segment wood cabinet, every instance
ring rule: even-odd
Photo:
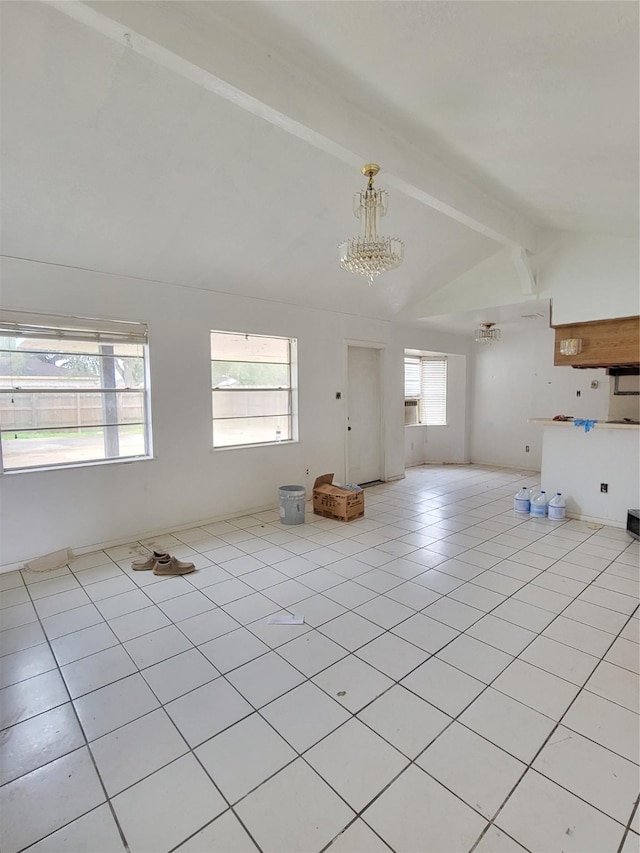
[[[589,368],[598,367],[607,368],[611,367],[636,366],[640,361],[640,316],[628,317],[554,326],[555,336],[554,365]],[[563,355],[560,350],[560,342],[564,339],[580,339],[582,343],[582,351],[575,355]]]

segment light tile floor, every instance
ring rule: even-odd
[[[557,523],[514,514],[513,495],[532,474],[477,466],[426,466],[410,470],[403,481],[366,489],[366,517],[346,525],[307,514],[305,525],[282,526],[277,511],[263,512],[79,557],[67,567],[44,574],[16,573],[0,575],[2,630],[1,846],[4,853],[118,853],[219,853],[325,851],[332,853],[514,851],[609,853],[638,851],[638,600],[639,547],[623,530],[572,521]],[[130,570],[130,561],[154,546],[196,563],[196,574],[169,579]],[[306,616],[304,626],[270,626],[267,617],[283,609]]]

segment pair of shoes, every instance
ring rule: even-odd
[[[131,566],[134,571],[152,570],[155,575],[182,575],[195,571],[195,564],[181,561],[165,552],[159,552],[153,551],[151,555],[144,559],[133,560]]]

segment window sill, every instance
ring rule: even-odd
[[[437,428],[446,427],[450,424],[433,424],[419,423],[417,424],[404,424],[405,428],[411,428],[422,427]]]
[[[138,456],[123,458],[89,461],[74,463],[66,463],[57,465],[39,466],[24,468],[6,469],[1,472],[1,476],[10,476],[35,473],[42,473],[52,471],[63,471],[75,469],[93,468],[97,467],[153,461],[158,458],[155,456]]]
[[[275,446],[282,446],[295,444],[299,443],[299,439],[291,439],[289,440],[283,440],[279,441],[245,444],[231,445],[211,448],[211,452],[216,453],[233,450],[239,450],[255,448],[261,448]]]

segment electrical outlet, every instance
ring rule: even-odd
[[[600,486],[600,491],[603,493],[608,493],[608,484],[606,483],[601,483]]]
[[[336,400],[340,400],[341,398],[341,392],[336,392],[335,396]]]
[[[309,473],[309,468],[307,468],[306,470],[306,474],[308,477]]]
[[[576,392],[576,397],[581,397],[581,391],[579,390],[577,391]]]
[[[530,447],[531,446],[527,445],[525,447],[525,452],[528,453],[530,452]]]

